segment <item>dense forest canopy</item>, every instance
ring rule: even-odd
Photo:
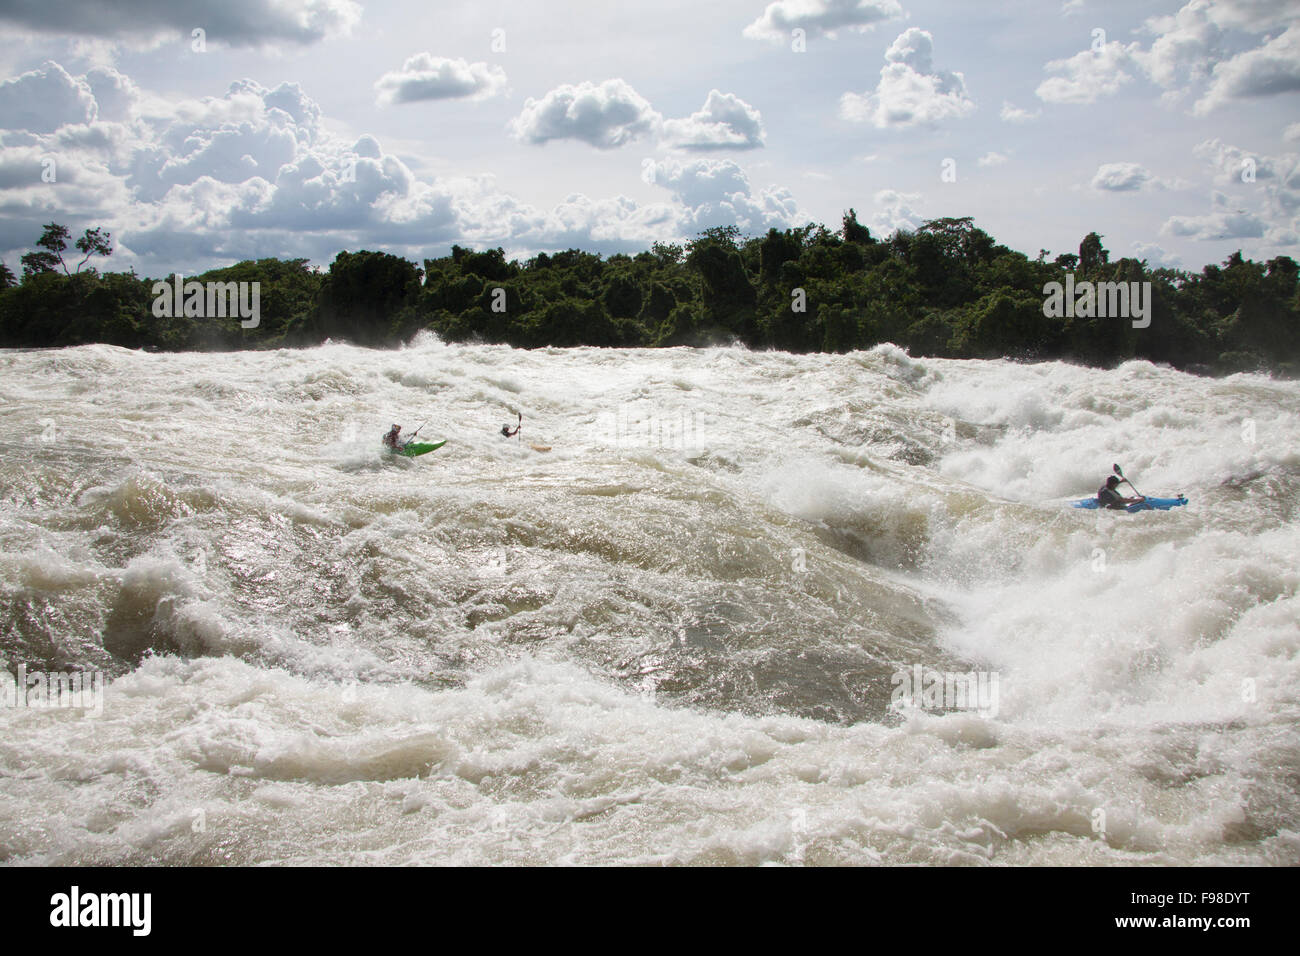
[[[0,347],[61,346],[96,342],[167,350],[307,346],[332,338],[374,347],[396,345],[427,328],[446,340],[538,346],[672,346],[740,342],[752,348],[841,352],[891,341],[922,357],[1063,359],[1102,366],[1140,357],[1203,373],[1266,369],[1294,376],[1300,367],[1300,269],[1290,256],[1259,263],[1234,255],[1197,273],[1149,267],[1144,260],[1112,259],[1095,232],[1083,238],[1077,254],[1029,257],[1000,244],[966,217],[941,219],[877,240],[850,209],[836,232],[816,223],[745,238],[733,227],[709,229],[684,245],[657,243],[639,254],[604,257],[574,249],[509,261],[501,248],[477,251],[454,245],[449,255],[417,264],[381,251],[340,252],[327,271],[313,270],[305,259],[247,261],[187,278],[203,283],[260,282],[260,318],[255,327],[244,327],[237,317],[157,316],[153,280],[127,273],[69,272],[61,257],[69,232],[52,223],[23,262],[22,282],[0,264]],[[1150,325],[1138,329],[1126,318],[1085,314],[1045,315],[1045,287],[1070,277],[1072,283],[1150,283]],[[86,258],[112,255],[110,236],[96,228],[76,243]]]

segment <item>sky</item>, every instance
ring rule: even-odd
[[[608,255],[688,239],[708,227],[736,224],[745,236],[819,221],[836,230],[849,207],[880,238],[939,217],[970,216],[997,240],[1026,254],[1076,252],[1082,236],[1096,230],[1112,254],[1195,271],[1240,249],[1250,258],[1300,257],[1300,3],[1295,0],[1012,0],[984,3],[907,0],[620,0],[413,2],[402,0],[0,0],[0,256],[15,272],[47,222],[110,231],[115,253],[102,267],[154,276],[194,272],[257,257],[306,258],[323,267],[343,250],[378,249],[419,260],[446,254],[452,245],[504,248],[512,258],[575,247]]]

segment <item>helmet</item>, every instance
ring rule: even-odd
[[[1119,477],[1112,475],[1107,478],[1106,485],[1111,488],[1117,487],[1119,484]]]

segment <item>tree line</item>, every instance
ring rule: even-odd
[[[260,282],[262,315],[256,328],[242,328],[238,318],[155,314],[153,285],[161,280],[82,267],[93,256],[111,256],[111,237],[100,229],[88,230],[75,245],[85,256],[73,271],[64,262],[68,230],[51,223],[23,262],[21,282],[0,263],[0,347],[62,346],[95,343],[163,350],[303,347],[330,339],[374,347],[395,346],[428,328],[445,340],[540,346],[698,346],[735,342],[757,349],[842,352],[892,341],[919,357],[1061,359],[1106,367],[1136,357],[1208,374],[1260,369],[1290,375],[1300,372],[1300,268],[1290,256],[1257,263],[1238,253],[1196,272],[1154,267],[1134,258],[1111,259],[1098,233],[1088,234],[1075,253],[1032,258],[1000,244],[968,218],[945,218],[877,239],[850,208],[835,232],[817,223],[743,238],[735,227],[710,228],[684,244],[658,243],[635,255],[602,255],[571,249],[518,261],[497,248],[478,251],[455,245],[447,256],[415,262],[380,251],[340,252],[326,271],[311,268],[306,259],[253,259],[186,278],[201,282]],[[1149,283],[1150,326],[1082,310],[1054,318],[1044,314],[1045,287],[1070,275],[1072,283]]]

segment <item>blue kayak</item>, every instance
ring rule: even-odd
[[[1187,497],[1180,495],[1174,498],[1148,498],[1143,501],[1129,505],[1122,510],[1132,513],[1147,510],[1154,510],[1167,511],[1175,507],[1187,505]],[[1097,499],[1094,497],[1073,502],[1073,508],[1097,510],[1100,506]]]

